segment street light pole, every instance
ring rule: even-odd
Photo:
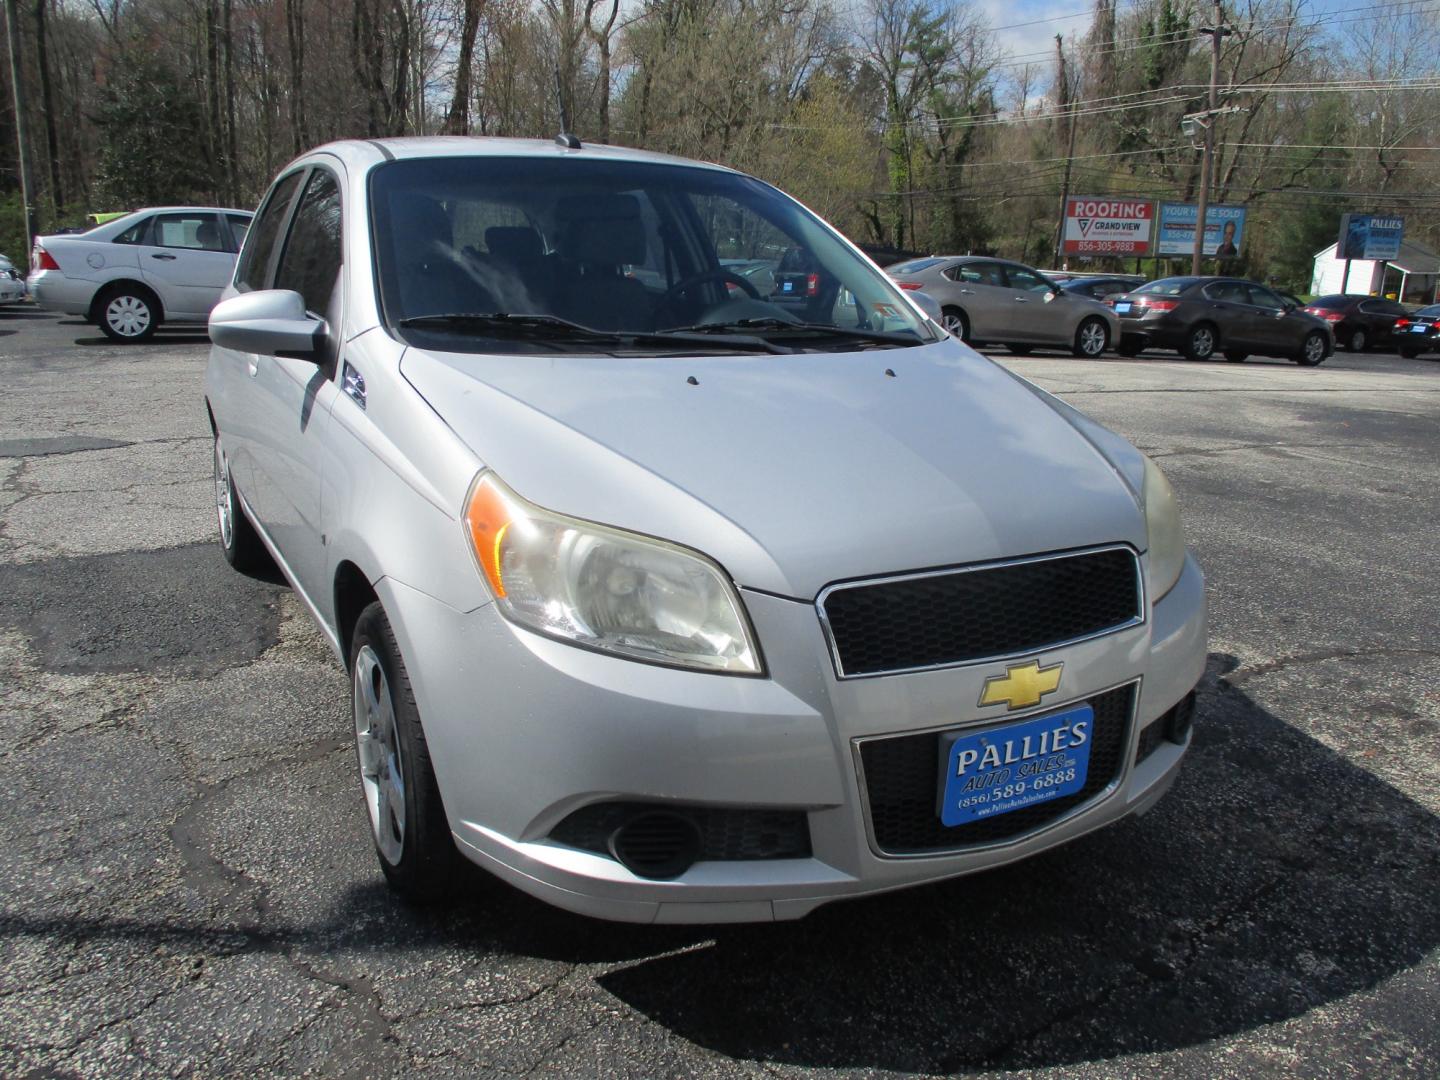
[[[1209,192],[1212,180],[1215,130],[1215,123],[1218,113],[1218,88],[1222,41],[1228,31],[1223,25],[1222,0],[1213,0],[1214,15],[1212,27],[1200,27],[1200,33],[1210,35],[1212,39],[1211,72],[1208,93],[1208,116],[1204,131],[1204,145],[1191,266],[1191,275],[1200,275],[1203,252],[1206,217],[1209,206]]]
[[[19,256],[27,261],[33,237],[31,214],[31,181],[28,153],[28,138],[26,128],[21,71],[17,9],[18,0],[5,0],[5,13],[9,52],[18,154],[18,169],[20,174],[22,206],[25,233],[23,250]]]

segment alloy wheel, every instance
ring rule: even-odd
[[[1325,341],[1317,334],[1308,338],[1305,344],[1305,357],[1307,362],[1312,365],[1319,364],[1325,355]]]
[[[1108,335],[1104,325],[1097,321],[1091,321],[1083,326],[1080,331],[1080,346],[1083,353],[1088,357],[1097,357],[1103,354],[1107,344]]]
[[[406,826],[406,796],[401,749],[398,736],[396,718],[389,685],[378,655],[367,643],[357,652],[353,675],[353,694],[356,737],[362,785],[374,838],[382,856],[390,865],[398,865],[402,857]]]
[[[217,516],[222,545],[227,550],[232,548],[234,540],[234,523],[231,515],[232,495],[227,461],[223,450],[217,437],[214,446],[214,480]]]

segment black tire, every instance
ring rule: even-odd
[[[271,563],[269,553],[242,508],[238,494],[230,477],[228,460],[218,433],[214,439],[213,469],[219,542],[224,559],[235,569],[247,573],[264,568]]]
[[[1143,343],[1135,342],[1127,342],[1122,339],[1121,342],[1117,345],[1115,351],[1121,356],[1131,358],[1137,357],[1143,352],[1145,347]]]
[[[1359,353],[1364,352],[1368,346],[1369,342],[1368,335],[1364,328],[1356,328],[1349,336],[1346,343],[1347,350],[1352,352]]]
[[[1317,366],[1326,358],[1327,350],[1325,335],[1318,331],[1313,331],[1306,335],[1299,352],[1295,357],[1295,361],[1302,366]]]
[[[1237,363],[1242,363],[1247,359],[1249,354],[1245,352],[1234,350],[1227,350],[1224,354],[1228,362]]]
[[[1414,359],[1419,357],[1420,353],[1418,350],[1414,350],[1401,348],[1398,352],[1401,357],[1407,359]]]
[[[942,309],[942,327],[954,336],[967,343],[971,343],[971,334],[969,321],[964,311],[957,307],[947,306]]]
[[[1010,353],[1019,356],[1028,356],[1033,350],[1033,346],[1022,344],[1007,344],[1007,348]]]
[[[1110,345],[1109,329],[1101,318],[1092,317],[1083,320],[1077,328],[1076,335],[1071,348],[1072,353],[1076,358],[1087,359],[1099,359]],[[1097,326],[1099,333],[1095,334]]]
[[[153,294],[143,287],[127,285],[116,285],[105,289],[97,299],[94,310],[97,322],[102,332],[113,341],[128,344],[140,343],[151,339],[162,320],[160,306]]]
[[[390,887],[409,902],[428,902],[439,898],[453,888],[460,861],[443,807],[413,691],[399,647],[382,605],[374,601],[363,610],[356,624],[349,655],[359,765],[367,815],[378,860]],[[372,736],[369,750],[362,734],[362,724],[375,731],[374,718],[384,716],[383,703],[388,701],[394,753],[383,737]],[[388,775],[398,774],[401,781],[399,834],[392,787],[379,774],[382,763]],[[374,792],[367,784],[367,768],[376,769]],[[383,785],[393,796],[387,799],[379,793]],[[372,713],[368,703],[372,698],[379,710]]]
[[[1212,323],[1198,323],[1187,332],[1182,353],[1188,359],[1194,361],[1205,361],[1212,357],[1218,347],[1218,332]]]

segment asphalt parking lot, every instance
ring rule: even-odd
[[[556,912],[477,873],[458,881],[453,902],[419,911],[392,900],[374,863],[355,779],[345,678],[285,586],[232,573],[215,548],[209,438],[200,394],[207,339],[168,332],[146,347],[115,347],[81,322],[0,308],[0,852],[0,1075],[523,1075],[681,1076],[1047,1072],[1069,1076],[1440,1076],[1440,483],[1440,362],[1342,354],[1311,370],[1280,362],[1193,364],[1161,356],[1083,362],[1057,355],[999,359],[1119,431],[1159,459],[1176,487],[1211,592],[1211,652],[1188,769],[1155,811],[1018,866],[929,888],[823,908],[802,922],[759,927],[666,929],[603,924]]]

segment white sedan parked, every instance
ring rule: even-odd
[[[232,278],[236,256],[253,215],[247,210],[165,206],[141,210],[77,235],[41,236],[32,250],[29,292],[40,307],[93,320],[110,339],[130,343],[148,339],[163,321],[203,323]]]

